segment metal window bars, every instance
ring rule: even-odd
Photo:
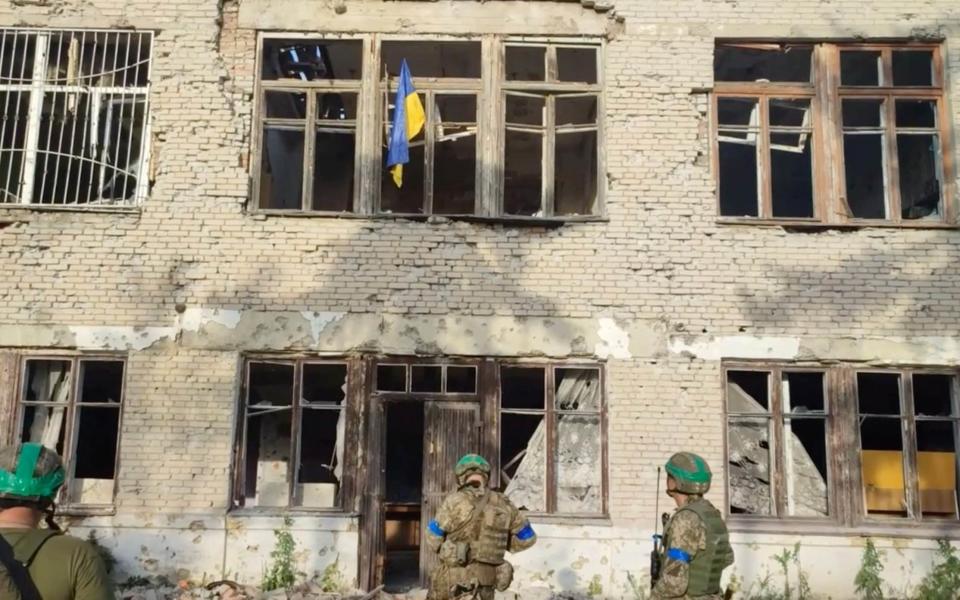
[[[0,28],[0,204],[134,206],[142,201],[148,190],[149,139],[148,100],[153,33],[134,31],[80,30],[39,30]]]

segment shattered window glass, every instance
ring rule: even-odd
[[[500,477],[506,493],[516,504],[534,512],[554,512],[564,514],[603,514],[603,450],[602,411],[603,407],[600,371],[594,368],[553,367],[549,370],[539,367],[503,366],[501,370],[500,455]],[[545,387],[545,377],[552,372],[553,382],[551,390]]]
[[[555,370],[556,387],[555,400],[558,413],[556,429],[557,447],[556,457],[557,471],[557,511],[561,513],[602,513],[602,458],[600,409],[601,397],[599,371],[592,369],[559,369]]]
[[[728,371],[726,392],[729,418],[728,431],[728,481],[730,512],[734,514],[769,515],[773,514],[771,455],[773,449],[772,422],[769,416],[770,402],[770,373],[761,371]]]
[[[914,373],[912,377],[917,440],[917,464],[921,514],[924,519],[957,519],[960,515],[958,511],[958,498],[960,494],[957,478],[957,434],[960,417],[954,393],[955,377],[951,375]]]
[[[347,369],[344,363],[300,363],[299,399],[294,397],[294,386],[298,365],[293,363],[252,361],[248,364],[249,374],[244,451],[245,456],[243,498],[244,506],[332,508],[341,505],[340,490],[344,467],[345,407],[347,395]]]
[[[504,492],[519,508],[536,512],[546,511],[546,431],[544,415],[538,414],[521,414],[503,413],[501,417],[500,436],[501,443],[500,452],[501,483],[505,486]]]
[[[857,388],[859,411],[862,475],[866,510],[869,514],[906,517],[908,512],[904,472],[904,448],[901,401],[901,379],[900,374],[864,372],[857,374]]]
[[[781,381],[781,394],[784,418],[783,423],[783,459],[787,514],[792,516],[813,517],[823,517],[828,515],[828,475],[826,402],[824,384],[824,374],[820,372],[784,372]]]
[[[261,131],[257,198],[260,208],[274,210],[303,210],[341,213],[354,211],[355,178],[357,161],[357,115],[362,67],[362,40],[298,39],[268,39],[264,41],[261,58],[261,86],[263,90],[260,107]]]
[[[26,360],[24,396],[22,400],[21,441],[40,443],[56,451],[63,457],[68,468],[65,501],[71,504],[94,506],[109,506],[113,501],[120,430],[120,411],[123,395],[124,361],[108,359],[72,360],[31,360]],[[71,382],[75,372],[78,376],[77,397],[72,397]],[[72,447],[64,447],[69,434]]]
[[[716,81],[737,82],[789,82],[806,83],[811,82],[812,46],[780,46],[775,44],[757,45],[727,45],[721,44],[715,48],[714,69]]]
[[[934,44],[821,43],[796,45],[758,42],[717,42],[715,56],[714,162],[720,216],[744,220],[790,220],[824,224],[843,223],[866,226],[878,220],[905,225],[922,221],[945,223],[949,169],[943,71],[941,50]],[[836,114],[842,125],[835,128]]]
[[[732,98],[724,97],[717,100],[718,116],[719,170],[719,184],[720,214],[724,216],[759,216],[760,210],[759,146],[758,141],[761,131],[759,107],[759,100],[755,98]]]

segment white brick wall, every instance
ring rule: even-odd
[[[606,46],[607,223],[579,224],[550,229],[379,220],[265,217],[245,214],[256,33],[238,26],[236,1],[198,0],[175,2],[103,0],[51,1],[0,5],[0,26],[133,27],[156,29],[151,102],[157,179],[140,213],[41,212],[0,208],[0,221],[15,221],[0,230],[0,325],[168,327],[177,320],[176,306],[272,311],[324,311],[374,314],[545,317],[556,320],[606,317],[656,323],[668,334],[785,336],[833,338],[956,336],[960,317],[960,237],[957,231],[876,229],[798,233],[771,227],[717,225],[704,87],[710,87],[715,37],[897,37],[911,34],[946,36],[949,92],[956,130],[960,124],[960,7],[955,0],[724,0],[618,0],[615,7],[625,26]],[[226,506],[239,358],[232,348],[196,350],[172,340],[130,355],[118,501],[120,511],[221,511]],[[717,466],[723,461],[719,363],[676,356],[638,357],[609,364],[611,514],[616,525],[648,527],[654,499],[654,469],[677,445],[699,449]],[[448,25],[438,3],[424,3],[423,30],[439,31]],[[330,6],[317,7],[317,22],[336,23]],[[503,10],[501,2],[487,2],[486,11]],[[348,8],[373,0],[350,0]]]

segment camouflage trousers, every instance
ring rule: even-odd
[[[493,600],[495,593],[494,587],[481,585],[476,575],[470,567],[452,566],[442,563],[431,573],[427,600]]]

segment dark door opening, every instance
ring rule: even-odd
[[[384,560],[383,581],[386,591],[391,593],[406,592],[420,585],[420,548],[423,476],[424,405],[418,401],[388,402],[385,407],[386,445],[385,451],[384,530]]]

